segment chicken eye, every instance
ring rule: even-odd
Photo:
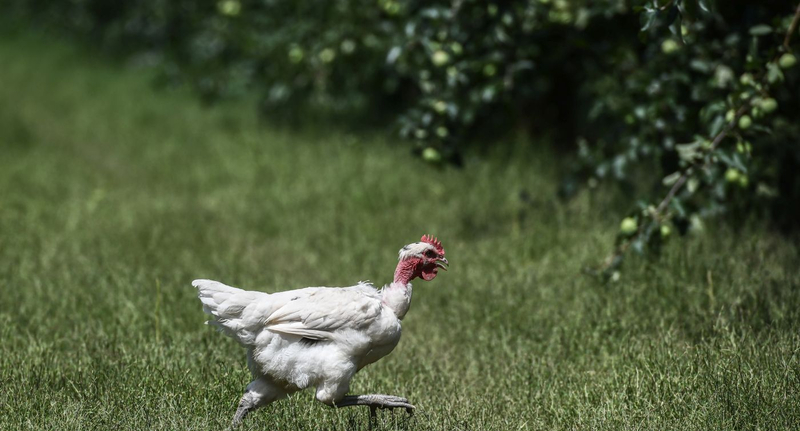
[[[427,250],[425,253],[426,257],[431,258],[437,257],[435,252],[431,250]]]

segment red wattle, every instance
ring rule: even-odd
[[[399,262],[395,272],[394,281],[396,283],[407,284],[415,278],[419,277],[424,280],[429,281],[435,278],[438,272],[438,269],[435,264],[425,264],[421,258],[411,258]]]

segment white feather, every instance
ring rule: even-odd
[[[426,250],[431,250],[436,251],[436,248],[432,245],[428,243],[422,242],[415,243],[409,244],[400,249],[398,259],[401,261],[412,258],[417,257],[422,257]]]
[[[195,280],[192,284],[197,287],[204,311],[212,316],[210,323],[248,348],[248,364],[256,378],[265,378],[274,386],[269,389],[280,396],[311,386],[317,387],[317,399],[329,403],[341,398],[349,388],[349,381],[358,370],[390,353],[399,341],[401,333],[400,319],[408,309],[410,301],[410,286],[391,285],[384,289],[383,296],[372,285],[364,283],[342,288],[313,287],[271,294],[243,290],[210,280]]]

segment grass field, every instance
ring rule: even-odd
[[[241,347],[208,327],[190,280],[202,277],[269,292],[313,285],[349,285],[361,280],[390,281],[399,247],[429,232],[442,238],[452,268],[429,283],[418,282],[400,345],[390,356],[357,374],[352,392],[404,395],[419,407],[415,417],[381,412],[376,429],[442,430],[627,429],[789,429],[800,424],[800,261],[796,243],[754,225],[737,232],[709,221],[705,233],[668,244],[660,261],[630,260],[621,280],[606,285],[580,272],[607,254],[622,213],[613,194],[581,195],[567,203],[556,199],[557,164],[553,155],[521,150],[467,158],[466,169],[436,169],[417,162],[402,144],[385,137],[325,130],[311,124],[303,131],[278,130],[259,123],[246,103],[204,108],[182,91],[153,92],[147,72],[121,68],[44,37],[0,38],[0,418],[0,429],[222,429],[227,425],[249,376]],[[308,390],[250,415],[242,429],[352,430],[368,428],[367,409],[333,410],[317,402]]]

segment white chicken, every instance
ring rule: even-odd
[[[208,322],[247,347],[247,361],[254,380],[248,384],[232,421],[233,428],[250,412],[305,388],[315,387],[317,400],[334,407],[368,405],[373,413],[376,408],[405,408],[410,412],[414,407],[404,398],[380,394],[347,396],[350,381],[357,371],[389,354],[398,343],[401,335],[401,321],[409,309],[412,291],[411,280],[418,277],[429,282],[436,276],[439,268],[446,270],[448,263],[440,241],[426,235],[418,242],[407,245],[400,250],[393,282],[378,290],[370,284],[362,282],[354,286],[340,288],[312,287],[270,294],[256,291],[247,291],[210,280],[194,280],[192,284],[198,289],[204,311],[214,318]]]

